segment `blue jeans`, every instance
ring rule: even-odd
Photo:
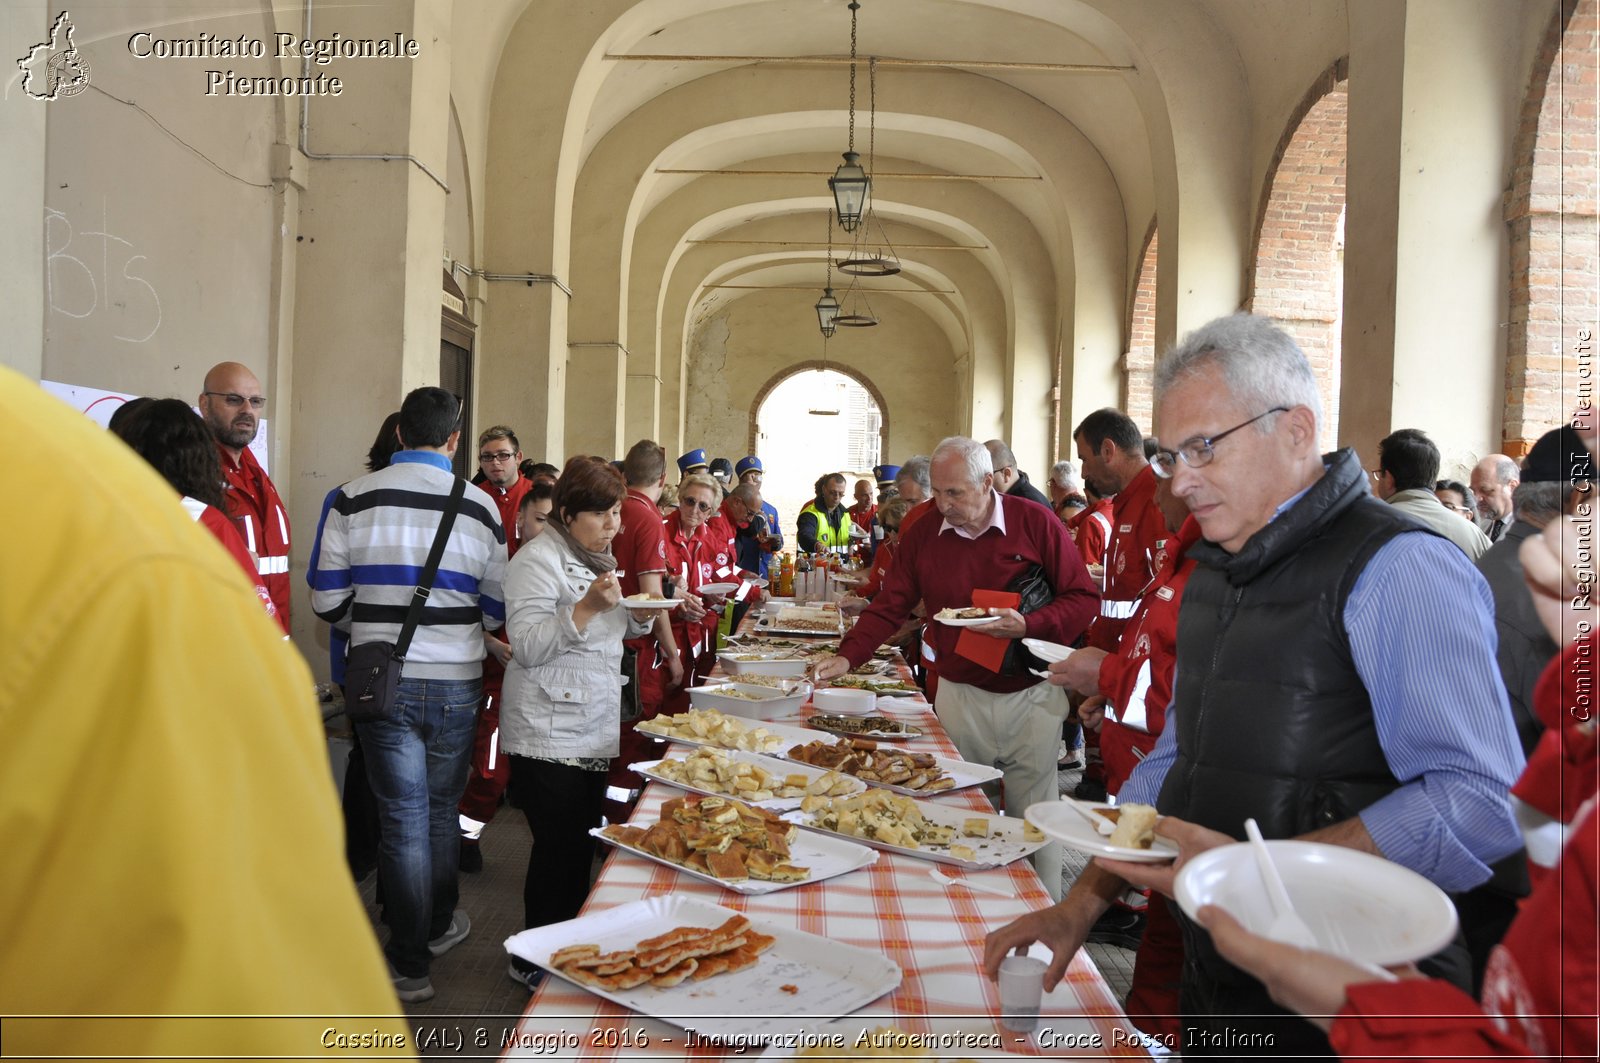
[[[391,719],[357,724],[371,788],[378,807],[381,835],[379,870],[385,905],[385,919],[392,932],[384,953],[396,971],[404,977],[425,977],[429,970],[428,942],[447,930],[458,898],[459,829],[456,810],[467,780],[482,680],[401,679],[395,716]]]

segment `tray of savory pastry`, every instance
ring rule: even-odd
[[[870,790],[862,795],[836,797],[815,796],[804,799],[799,810],[785,813],[783,818],[804,828],[849,838],[880,850],[971,869],[1000,866],[1028,856],[1048,843],[1047,835],[1023,820],[918,800],[880,790]]]
[[[992,766],[888,747],[880,747],[875,740],[859,737],[843,737],[832,741],[814,737],[779,754],[788,760],[855,777],[873,787],[882,788],[906,795],[923,797],[967,788],[999,780],[1003,773]]]
[[[762,634],[774,634],[816,636],[839,636],[842,631],[841,615],[835,603],[823,603],[819,605],[795,606],[781,606],[774,615],[764,617],[757,623],[757,631]]]
[[[668,895],[627,903],[571,920],[522,931],[504,942],[510,952],[627,1009],[709,1036],[751,1038],[770,1034],[774,1028],[803,1029],[846,1015],[897,988],[903,976],[900,967],[881,953],[803,932],[780,922],[753,918],[690,896]]]
[[[630,769],[653,780],[693,792],[715,796],[731,796],[745,802],[779,810],[797,807],[806,795],[845,795],[866,789],[862,781],[825,769],[790,763],[757,754],[703,747],[684,754],[630,764]]]
[[[658,822],[647,826],[616,824],[590,830],[590,834],[629,852],[744,895],[761,895],[846,874],[875,863],[878,855],[866,846],[801,830],[773,813],[730,798],[690,795],[670,799],[663,804]]]
[[[670,716],[658,716],[636,723],[636,730],[658,740],[687,745],[777,755],[796,743],[805,743],[816,736],[805,728],[769,721],[755,721],[728,715],[714,709],[691,709],[686,712]]]

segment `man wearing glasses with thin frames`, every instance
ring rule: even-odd
[[[291,537],[287,511],[272,481],[249,449],[258,432],[267,400],[258,378],[243,364],[223,361],[207,372],[198,401],[200,414],[216,439],[224,478],[224,502],[227,515],[234,521],[255,561],[260,579],[271,597],[284,632],[289,632],[290,612],[289,560]]]

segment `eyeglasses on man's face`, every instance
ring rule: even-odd
[[[206,391],[205,395],[220,398],[226,406],[232,409],[242,408],[247,402],[251,409],[259,411],[265,407],[267,401],[264,395],[256,395],[247,397],[237,393]]]
[[[1176,473],[1179,459],[1188,467],[1198,469],[1210,464],[1215,456],[1215,446],[1228,436],[1272,414],[1287,412],[1291,408],[1279,406],[1268,410],[1213,436],[1192,439],[1180,444],[1176,450],[1159,449],[1151,461],[1153,471],[1162,478],[1170,478]]]
[[[514,452],[499,451],[501,452],[481,452],[478,457],[481,463],[486,464],[492,464],[501,463],[513,460],[515,456]]]

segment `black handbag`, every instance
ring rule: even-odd
[[[643,708],[639,685],[639,675],[641,650],[624,644],[621,662],[621,673],[625,680],[620,693],[620,702],[621,722],[625,724],[636,721],[642,716]]]
[[[466,480],[456,477],[428,556],[396,642],[369,642],[350,646],[348,653],[344,687],[346,716],[354,723],[374,722],[391,718],[397,711],[398,688],[406,655],[428,598],[466,486]]]
[[[1019,594],[1021,599],[1016,609],[1019,613],[1026,615],[1043,607],[1054,599],[1055,591],[1041,565],[1034,564],[1005,587],[1006,591]],[[1020,639],[1011,639],[998,672],[1002,675],[1017,676],[1030,675],[1032,671],[1044,669],[1047,665],[1029,651]]]

